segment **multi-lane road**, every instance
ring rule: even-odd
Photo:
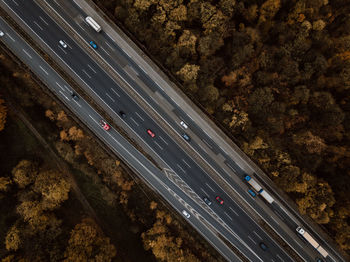
[[[255,221],[257,217],[263,218],[291,247],[304,261],[312,261],[321,256],[312,248],[307,246],[296,234],[295,229],[299,224],[297,218],[289,219],[291,215],[276,202],[269,206],[260,199],[253,199],[247,193],[247,185],[242,182],[244,164],[235,161],[227,154],[208,135],[177,103],[168,96],[163,87],[156,83],[142,67],[135,63],[130,54],[119,46],[112,35],[104,32],[98,34],[83,21],[86,14],[81,7],[70,1],[43,1],[49,5],[43,10],[32,0],[2,0],[1,5],[48,54],[79,83],[86,93],[90,95],[112,118],[120,126],[151,155],[163,170],[163,178],[169,178],[161,183],[147,180],[157,191],[169,189],[182,199],[176,203],[169,195],[165,198],[180,211],[185,199],[185,207],[193,216],[189,217],[193,225],[197,216],[203,218],[246,256],[250,261],[294,261]],[[209,229],[197,221],[195,227],[198,231],[205,230],[204,236],[229,260],[238,261],[237,257],[231,256],[228,250]],[[113,129],[109,133],[95,127],[95,131],[108,146],[120,153]],[[67,103],[80,105],[74,109],[77,114],[89,105],[83,107],[69,96],[68,89],[64,90],[68,84],[59,86],[51,81],[49,85],[56,85],[59,96]],[[329,246],[327,261],[343,261],[341,257]],[[85,113],[81,116],[91,129],[91,120],[98,122],[100,117]],[[36,68],[41,71],[41,77],[49,79],[51,76],[47,69],[37,63]],[[213,203],[209,208],[201,199],[206,195]],[[183,119],[190,126],[186,130],[178,123]],[[191,141],[185,141],[181,135],[186,132],[191,137]],[[99,46],[95,50],[88,44],[92,39]],[[218,195],[224,200],[223,206],[214,200]],[[266,251],[260,248],[261,241],[270,248]],[[153,138],[147,133],[148,128],[156,134]],[[247,211],[246,206],[255,211],[255,216]],[[67,44],[66,48],[59,44],[60,39]],[[120,117],[120,111],[125,112],[126,118]],[[52,17],[62,21],[57,23]],[[241,197],[239,201],[232,195]],[[229,190],[222,188],[228,185]],[[124,157],[126,161],[133,161]]]

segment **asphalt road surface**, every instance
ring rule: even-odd
[[[118,120],[142,142],[147,150],[151,151],[161,161],[163,169],[170,170],[166,173],[168,178],[176,183],[189,195],[199,198],[206,196],[211,199],[213,203],[210,208],[218,217],[219,224],[227,226],[240,238],[234,238],[232,244],[242,249],[242,245],[252,251],[243,253],[253,261],[293,261],[290,257],[274,242],[244,209],[221,188],[198,162],[198,160],[192,152],[195,151],[203,161],[231,183],[235,191],[244,198],[247,203],[258,212],[264,215],[266,221],[271,225],[280,229],[280,235],[307,261],[312,261],[318,255],[313,249],[307,248],[296,235],[290,235],[290,227],[295,229],[298,224],[289,220],[280,212],[271,211],[261,200],[252,199],[246,192],[247,186],[235,185],[237,177],[241,178],[244,172],[237,163],[228,158],[224,160],[225,168],[218,164],[208,152],[210,151],[218,154],[221,150],[207,135],[204,130],[200,129],[175,102],[169,103],[174,112],[190,126],[189,130],[183,130],[178,121],[175,120],[144,91],[141,85],[146,85],[151,91],[160,93],[164,98],[166,94],[161,92],[162,88],[154,83],[142,69],[136,65],[130,57],[105,33],[96,34],[82,19],[86,16],[77,6],[67,9],[70,13],[57,9],[62,17],[78,32],[83,44],[71,38],[70,34],[55,23],[46,12],[41,9],[32,1],[4,1],[31,30],[31,34],[49,49],[54,58],[67,67],[78,81],[83,82],[87,92],[95,97],[97,101],[117,116],[121,110],[126,113],[126,118]],[[117,81],[111,78],[108,72],[94,61],[93,55],[97,55],[112,66],[120,79]],[[136,90],[148,108],[142,107],[130,93],[126,92],[127,87]],[[167,130],[154,118],[159,118],[170,126],[172,130]],[[185,132],[189,133],[192,139],[189,143],[180,136]],[[259,242],[264,242],[270,249],[266,252],[259,248]],[[215,196],[219,196],[225,201],[222,206],[215,201]],[[95,41],[98,47],[94,49],[88,45],[91,40]],[[154,139],[145,131],[150,128],[155,135]],[[67,48],[61,47],[58,40],[62,40],[67,44]],[[47,1],[54,5],[57,1]],[[278,210],[278,205],[272,207]],[[238,176],[233,177],[232,172]],[[152,112],[157,111],[157,116]]]

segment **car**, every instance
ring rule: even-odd
[[[62,40],[59,40],[59,44],[64,48],[67,48],[67,44]]]
[[[186,129],[188,128],[188,126],[183,120],[182,122],[181,120],[180,125]]]
[[[259,245],[262,250],[267,251],[268,249],[268,247],[265,243],[261,242],[260,241]]]
[[[183,133],[182,136],[186,141],[190,141],[191,140],[189,136],[185,133]]]
[[[4,36],[4,32],[2,31],[0,31],[0,37]]]
[[[147,133],[153,138],[155,137],[155,133],[151,132],[153,131],[149,129],[147,129]]]
[[[218,202],[218,203],[222,205],[224,202],[221,197],[217,196],[216,199]]]
[[[316,258],[316,262],[322,262],[324,261],[320,258]]]
[[[209,198],[205,197],[203,197],[204,202],[205,202],[209,207],[212,203]]]
[[[91,44],[89,45],[95,49],[97,49],[97,46],[95,42],[93,41],[88,42]]]
[[[110,127],[104,120],[100,120],[100,124],[103,129],[106,130],[106,131],[110,129]]]
[[[249,189],[248,192],[251,196],[256,197],[256,193],[251,189]]]
[[[190,214],[185,210],[183,210],[182,213],[186,218],[190,218]]]
[[[79,98],[75,92],[74,91],[70,91],[71,93],[71,97],[76,101],[80,100],[79,99]]]
[[[119,113],[122,118],[126,118],[126,113],[123,111],[119,111]]]

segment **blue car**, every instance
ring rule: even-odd
[[[89,43],[91,44],[89,45],[95,49],[97,49],[97,46],[94,41],[90,41]]]
[[[248,192],[251,196],[256,197],[256,193],[252,190],[250,190],[252,189],[248,190]]]

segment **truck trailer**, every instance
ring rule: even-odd
[[[251,177],[248,175],[247,174],[244,178],[255,190],[258,193],[263,192],[260,190],[263,190],[261,186]]]
[[[301,227],[300,226],[296,228],[296,231],[309,243],[324,257],[326,258],[328,256],[328,252],[321,246],[319,244],[312,236]]]

